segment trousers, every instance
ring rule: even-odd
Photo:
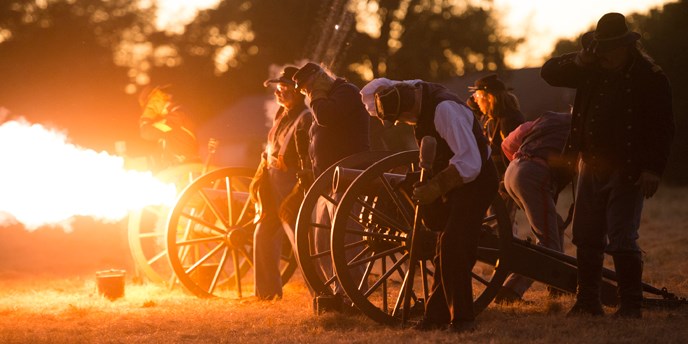
[[[524,211],[536,240],[537,245],[558,251],[563,253],[563,243],[564,235],[563,220],[556,211],[555,196],[555,191],[551,176],[551,172],[545,161],[520,158],[512,161],[509,165],[504,176],[504,185],[507,191],[518,207]],[[503,285],[521,296],[529,289],[534,281],[518,274],[511,274]]]
[[[283,250],[286,230],[292,230],[283,224],[276,211],[267,213],[257,225],[254,232],[253,248],[255,296],[265,299],[282,298],[282,282],[280,268],[280,261]],[[296,184],[296,173],[292,171],[286,171],[270,168],[266,180],[269,184],[271,195],[268,199],[273,202],[269,209],[279,209],[279,206]]]
[[[449,207],[448,220],[438,239],[437,251],[434,259],[435,271],[431,292],[426,305],[425,317],[434,323],[448,323],[458,321],[469,321],[474,320],[472,282],[472,270],[477,258],[477,251],[482,222],[491,203],[497,195],[498,181],[494,164],[485,161],[481,173],[476,180],[451,190],[446,196]]]

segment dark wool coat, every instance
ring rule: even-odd
[[[318,176],[334,163],[352,154],[370,150],[369,137],[369,115],[362,102],[359,89],[354,85],[345,81],[344,79],[338,78],[334,82],[326,98],[313,101],[311,107],[314,121],[310,130],[311,141],[309,151],[315,177]]]
[[[669,82],[662,69],[635,51],[628,65],[614,75],[594,67],[583,67],[575,64],[576,53],[572,53],[550,59],[542,66],[541,77],[552,86],[575,88],[576,92],[572,113],[572,124],[569,138],[565,151],[570,168],[575,168],[575,160],[580,154],[586,163],[597,164],[619,171],[623,179],[634,183],[642,170],[661,175],[665,169],[675,129],[672,107],[671,91]],[[615,87],[606,87],[605,83],[611,79]]]

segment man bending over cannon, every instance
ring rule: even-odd
[[[297,71],[292,78],[298,90],[305,96],[313,115],[313,121],[309,133],[310,144],[308,150],[313,170],[315,179],[337,161],[354,154],[370,150],[369,131],[369,117],[360,98],[358,87],[344,79],[331,74],[318,64],[309,61]],[[329,223],[334,216],[334,209],[329,202],[321,202],[315,206],[319,223]],[[315,239],[317,247],[329,247],[329,236],[318,231]],[[320,268],[331,276],[332,266],[324,259]],[[338,290],[334,290],[343,306],[350,306]],[[297,208],[292,211],[286,211],[282,214],[295,213]],[[334,194],[333,198],[337,199],[342,195]]]
[[[434,280],[423,319],[414,327],[419,330],[430,330],[446,328],[453,333],[474,330],[473,296],[471,271],[476,261],[478,243],[483,217],[497,193],[498,181],[496,170],[490,159],[490,148],[471,110],[455,95],[441,85],[425,82],[398,82],[391,86],[379,88],[375,93],[376,114],[382,120],[405,123],[413,126],[415,136],[418,142],[425,136],[432,136],[437,140],[436,156],[433,165],[434,176],[426,184],[414,186],[413,199],[420,204],[445,209],[446,222],[443,228],[432,228],[441,232],[437,247]]]

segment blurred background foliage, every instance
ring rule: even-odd
[[[501,26],[491,1],[413,0],[339,0],[221,1],[217,7],[203,11],[189,24],[176,30],[163,30],[155,26],[155,3],[150,1],[110,0],[2,0],[0,6],[0,105],[35,122],[50,123],[59,128],[69,128],[69,134],[75,143],[98,150],[111,150],[114,140],[125,140],[144,151],[147,145],[138,138],[138,115],[137,95],[145,85],[171,85],[176,100],[184,106],[196,122],[206,121],[242,98],[257,94],[267,94],[261,83],[285,64],[300,64],[307,59],[321,62],[333,71],[360,86],[372,78],[417,79],[440,82],[474,72],[507,70],[504,57],[522,41],[523,37],[511,37]],[[688,120],[688,89],[685,64],[688,40],[688,0],[681,0],[645,16],[635,15],[629,17],[634,28],[641,32],[648,51],[666,71],[674,86],[675,110],[679,127],[669,178],[675,182],[688,183],[688,138],[684,135]],[[559,41],[552,54],[578,50],[578,41]]]

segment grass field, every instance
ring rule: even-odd
[[[524,343],[688,343],[688,305],[674,309],[647,309],[642,320],[615,319],[609,316],[600,319],[584,318],[566,318],[565,313],[574,301],[570,296],[554,300],[547,299],[544,285],[536,284],[524,297],[533,302],[526,305],[504,306],[492,305],[478,316],[478,327],[475,332],[458,335],[440,332],[422,332],[380,325],[361,314],[333,314],[315,315],[310,307],[311,299],[301,277],[296,275],[286,287],[284,300],[270,302],[229,299],[201,299],[180,289],[171,290],[157,285],[135,284],[128,278],[125,298],[110,301],[97,294],[94,274],[82,271],[92,267],[84,265],[83,269],[55,269],[59,264],[48,264],[30,254],[31,244],[4,240],[0,248],[3,252],[0,262],[0,343],[428,343]],[[657,196],[646,203],[641,231],[641,245],[645,251],[645,281],[657,287],[665,287],[679,296],[688,296],[688,189],[663,187]],[[31,264],[43,264],[44,269],[31,268]],[[15,258],[11,250],[19,250],[22,254]],[[573,250],[569,243],[567,251],[570,255]],[[13,236],[12,240],[20,240],[21,236]],[[67,246],[67,238],[59,242]],[[88,255],[88,246],[81,248]]]

